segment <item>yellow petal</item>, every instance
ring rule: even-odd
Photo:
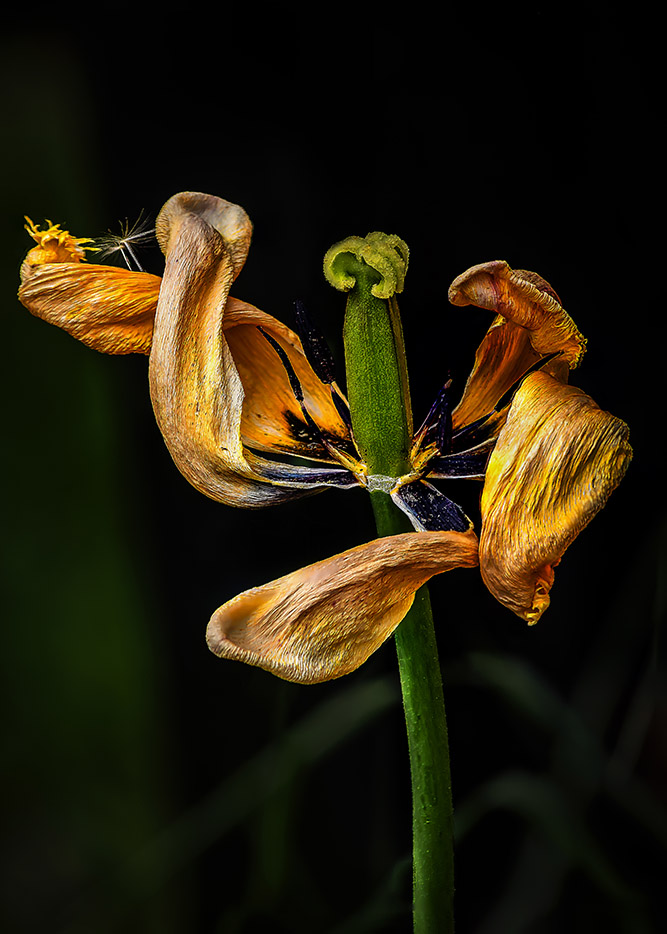
[[[266,355],[263,337],[252,329],[259,323],[287,345],[298,345],[297,337],[273,318],[241,302],[228,301],[229,290],[244,260],[251,234],[251,223],[241,207],[213,196],[189,192],[173,196],[162,209],[156,223],[156,236],[167,257],[156,316],[149,368],[151,395],[156,419],[176,466],[191,484],[210,498],[235,506],[256,507],[296,496],[316,486],[305,468],[280,464],[245,449],[243,440],[270,448],[270,440],[277,405],[271,402],[271,389],[255,369],[268,365],[277,381],[279,401],[286,398],[287,377],[276,353]],[[252,420],[261,420],[266,405],[267,414],[266,445],[259,444],[261,431]],[[252,350],[263,356],[253,362]],[[248,381],[248,406],[244,378]],[[239,358],[238,366],[231,346]]]
[[[158,276],[110,266],[71,262],[50,263],[33,265],[27,261],[23,265],[19,299],[31,313],[65,330],[80,341],[99,351],[112,354],[149,353],[153,324],[161,280]]]
[[[500,602],[531,624],[536,622],[549,605],[555,567],[572,541],[602,507],[625,473],[632,455],[626,424],[598,407],[583,391],[562,383],[541,371],[527,377],[516,394],[488,466],[481,504],[482,528],[480,543],[480,570],[487,586]]]
[[[416,590],[433,576],[456,567],[477,566],[477,540],[473,531],[408,533],[375,540],[309,566],[266,585],[246,591],[222,606],[214,613],[208,625],[207,638],[210,649],[220,657],[242,661],[263,668],[284,679],[304,683],[315,683],[340,677],[356,669],[387,639],[409,610]]]
[[[449,290],[449,301],[458,306],[471,304],[497,312],[497,316],[478,349],[473,370],[465,388],[461,401],[453,413],[454,429],[462,427],[491,411],[503,394],[525,373],[528,368],[546,354],[560,352],[561,356],[547,365],[547,371],[566,381],[568,368],[578,364],[585,350],[585,340],[561,305],[557,295],[550,285],[537,274],[523,270],[512,270],[505,261],[492,261],[471,268],[454,280]]]

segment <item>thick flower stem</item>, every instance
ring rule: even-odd
[[[415,934],[450,934],[453,930],[453,866],[452,803],[447,730],[440,669],[428,591],[424,586],[416,595],[413,606],[397,630],[395,636],[406,721],[411,769],[413,805],[413,913]],[[396,300],[391,293],[380,299],[370,291],[377,284],[381,293],[387,284],[378,271],[388,256],[385,249],[377,266],[367,264],[356,250],[343,249],[358,238],[351,238],[329,251],[330,269],[327,276],[337,288],[334,273],[348,276],[345,287],[349,291],[344,330],[348,397],[355,440],[371,476],[399,477],[408,471],[412,421],[402,330]],[[410,522],[381,489],[370,493],[379,536],[387,536],[411,530]],[[407,248],[404,255],[396,254],[397,263],[404,262],[400,282],[407,266]]]

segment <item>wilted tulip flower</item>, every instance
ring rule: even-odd
[[[395,476],[371,472],[324,341],[300,305],[296,310],[299,335],[274,317],[229,294],[250,246],[251,224],[242,208],[214,196],[188,192],[173,196],[157,215],[156,236],[165,257],[164,277],[85,261],[94,241],[74,237],[49,222],[45,231],[28,222],[27,230],[36,242],[21,268],[20,300],[29,310],[103,353],[149,353],[149,384],[156,419],[175,464],[190,483],[211,498],[231,506],[258,508],[333,486],[386,492],[418,530],[368,542],[237,596],[215,611],[208,626],[208,644],[216,654],[257,665],[289,680],[312,683],[345,675],[359,666],[391,634],[410,608],[416,590],[434,574],[479,563],[484,582],[498,600],[532,625],[548,607],[555,570],[568,546],[606,501],[624,473],[631,456],[625,425],[567,382],[569,370],[580,362],[586,343],[553,290],[540,276],[494,261],[473,267],[453,281],[448,297],[454,305],[475,305],[496,315],[477,352],[473,370],[456,407],[446,384],[421,427],[403,445],[405,469]],[[355,287],[350,262],[373,270],[372,296],[392,304],[403,287],[409,252],[400,238],[377,233],[340,242],[327,253],[324,270],[330,282],[345,291]],[[432,483],[467,476],[483,481],[479,546],[471,521],[454,501]]]

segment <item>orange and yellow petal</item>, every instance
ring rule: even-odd
[[[150,349],[154,318],[161,281],[160,277],[142,272],[134,272],[117,267],[83,263],[56,262],[33,266],[24,263],[19,299],[32,314],[63,329],[85,344],[101,352],[113,354],[148,353]]]
[[[539,355],[531,348],[527,331],[503,320],[499,320],[490,327],[477,350],[474,364],[460,401],[452,412],[452,424],[455,431],[468,425],[492,411],[507,390],[539,359]],[[501,418],[497,428],[503,423]]]
[[[556,293],[550,285],[536,273],[523,270],[512,270],[505,261],[492,261],[472,267],[454,280],[449,290],[449,301],[458,306],[473,305],[496,312],[496,317],[477,351],[474,367],[466,385],[461,401],[453,413],[454,429],[460,428],[491,411],[501,397],[534,363],[547,354],[560,353],[559,357],[548,364],[546,371],[567,382],[567,371],[579,363],[585,350],[585,340],[561,305]]]
[[[434,575],[459,567],[477,566],[477,540],[473,531],[408,533],[375,540],[309,566],[266,585],[246,591],[219,608],[212,616],[207,629],[209,649],[222,658],[238,660],[265,669],[286,680],[310,684],[337,678],[356,670],[388,638],[409,610],[417,589]]]
[[[244,394],[241,430],[244,444],[259,451],[275,451],[318,460],[331,461],[331,456],[319,437],[310,430],[292,389],[285,369],[277,353],[258,329],[260,327],[278,342],[286,353],[302,388],[307,411],[329,441],[343,443],[349,439],[349,432],[333,402],[329,388],[318,379],[306,357],[299,337],[289,328],[273,317],[246,303],[230,297],[225,308],[223,331],[242,383]]]
[[[489,590],[503,604],[532,626],[549,606],[554,569],[573,540],[603,506],[624,475],[632,455],[626,424],[598,407],[583,391],[565,384],[541,371],[526,377],[516,394],[488,465],[481,504],[480,572]]]

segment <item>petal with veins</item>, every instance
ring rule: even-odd
[[[207,632],[208,645],[216,655],[261,667],[284,679],[304,683],[315,683],[340,677],[358,668],[388,637],[408,612],[417,589],[433,576],[456,567],[477,566],[477,539],[472,529],[467,533],[449,532],[406,533],[372,541],[302,569],[263,586],[246,591],[222,606],[211,617]]]
[[[158,276],[111,266],[74,262],[52,263],[33,265],[25,261],[21,271],[22,282],[19,291],[19,299],[32,314],[63,329],[85,344],[99,351],[112,354],[146,353],[150,350],[154,318],[161,280]]]
[[[625,473],[632,455],[626,424],[598,407],[582,390],[564,384],[545,373],[537,371],[526,378],[514,397],[508,417],[489,462],[481,504],[480,570],[487,587],[500,602],[533,625],[549,605],[555,567],[572,541],[602,507]]]

